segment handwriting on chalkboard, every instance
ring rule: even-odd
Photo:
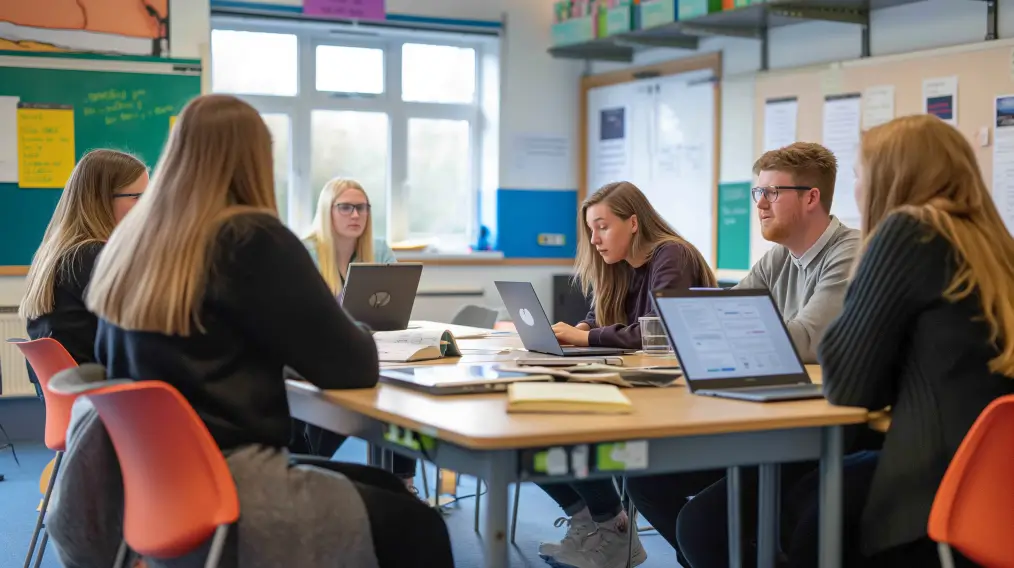
[[[71,106],[21,103],[18,108],[19,186],[23,188],[63,188],[75,165],[74,112]]]
[[[86,118],[100,117],[106,126],[120,123],[160,118],[174,114],[176,109],[171,105],[154,105],[149,99],[149,92],[145,89],[111,89],[102,91],[88,93],[82,106],[82,116]]]

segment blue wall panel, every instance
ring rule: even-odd
[[[502,251],[507,258],[572,258],[576,255],[577,221],[577,190],[522,190],[500,188],[497,193],[497,225],[495,230],[497,249]],[[560,246],[545,246],[539,244],[539,234],[559,234],[564,236],[564,244]]]

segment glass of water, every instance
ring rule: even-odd
[[[663,356],[672,354],[672,348],[668,339],[664,326],[659,317],[647,316],[639,318],[640,329],[642,340],[642,349],[645,355],[654,355]]]

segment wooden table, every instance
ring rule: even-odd
[[[635,405],[632,415],[569,415],[507,414],[505,395],[432,396],[382,384],[374,389],[322,392],[304,383],[289,382],[288,389],[291,414],[303,421],[483,479],[488,487],[484,534],[486,567],[505,568],[508,564],[507,532],[509,484],[519,481],[564,482],[582,478],[603,478],[728,468],[730,503],[739,503],[740,467],[760,465],[758,567],[773,568],[777,551],[778,463],[820,459],[820,568],[839,568],[841,559],[843,426],[867,422],[866,409],[835,407],[822,400],[762,404],[692,395],[683,387],[630,389],[625,392]],[[459,341],[464,357],[434,361],[427,364],[447,364],[510,361],[527,354],[516,337],[499,337]],[[675,359],[636,355],[625,357],[625,366],[675,364]],[[573,466],[589,454],[610,456],[604,471]],[[738,543],[741,528],[738,513],[729,517],[730,543]],[[534,455],[568,457],[548,472]],[[730,545],[730,567],[740,566],[740,547]],[[819,366],[807,368],[819,381]]]

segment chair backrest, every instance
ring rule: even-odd
[[[234,523],[239,517],[239,503],[234,481],[222,453],[201,419],[185,399],[175,388],[161,381],[108,381],[91,386],[82,394],[92,401],[109,434],[119,460],[124,484],[124,539],[132,550],[149,557],[167,559],[180,557],[194,550],[212,536],[218,526]]]
[[[77,367],[77,363],[69,353],[57,340],[50,338],[41,338],[36,340],[8,339],[9,343],[17,346],[33,368],[41,385],[46,409],[45,442],[47,447],[55,451],[64,451],[66,443],[66,435],[71,415],[71,410],[76,397],[54,393],[47,389],[52,377],[63,370]]]
[[[997,399],[987,406],[966,435],[954,456],[937,491],[928,522],[928,535],[935,541],[948,544],[976,563],[985,566],[1014,566],[1014,540],[1011,536],[1011,529],[1014,525],[1014,411],[1014,394]]]
[[[498,315],[496,310],[476,305],[466,305],[455,315],[451,322],[454,325],[473,327],[487,329],[492,329],[496,322]]]

